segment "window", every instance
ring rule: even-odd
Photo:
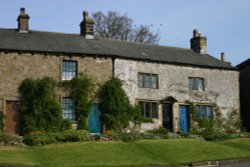
[[[139,73],[138,73],[138,86],[142,88],[150,88],[157,89],[158,87],[158,75],[156,74]]]
[[[148,102],[140,101],[139,104],[141,107],[142,116],[144,116],[146,118],[158,118],[158,107],[157,102]]]
[[[76,103],[74,99],[69,97],[64,97],[62,103],[63,118],[65,119],[69,119],[75,121],[76,119]]]
[[[197,112],[197,117],[201,119],[204,118],[212,119],[213,117],[213,108],[212,106],[202,105],[198,105],[196,106]]]
[[[76,77],[77,71],[77,62],[75,61],[63,61],[62,70],[62,80],[70,80],[75,77]]]
[[[202,78],[189,78],[188,82],[189,80],[189,90],[191,90],[204,91],[204,79]]]

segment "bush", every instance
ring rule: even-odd
[[[60,130],[60,123],[62,119],[62,115],[61,108],[56,99],[56,90],[57,82],[53,79],[49,77],[45,77],[41,79],[36,79],[36,80],[28,78],[23,81],[19,87],[18,91],[19,91],[21,103],[20,113],[22,114],[21,130],[22,134],[26,134],[32,131],[37,130],[44,131],[48,132],[51,131],[55,132]]]
[[[57,141],[68,142],[85,141],[89,141],[93,140],[93,138],[89,132],[85,130],[66,130],[68,131],[59,132],[56,137]]]
[[[0,133],[0,145],[21,145],[23,141],[21,136],[16,135],[12,134],[10,134]]]
[[[4,117],[5,117],[2,111],[0,111],[0,132],[3,132],[4,126]]]
[[[25,144],[30,145],[42,145],[54,143],[57,141],[56,138],[55,134],[51,133],[43,134],[45,133],[38,133],[34,132],[36,133],[30,133],[30,134],[25,136],[24,141]]]
[[[72,123],[70,119],[66,119],[62,120],[60,128],[61,132],[62,131],[70,130],[71,129],[71,125]]]
[[[147,131],[147,133],[158,134],[168,134],[168,130],[166,128],[162,127],[158,128],[160,129],[155,129]]]
[[[119,132],[118,134],[118,138],[123,141],[133,141],[137,140],[142,139],[142,135],[138,132],[136,131],[132,131],[130,132]]]

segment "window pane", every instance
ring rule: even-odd
[[[207,118],[212,119],[213,117],[213,110],[211,106],[207,106]]]
[[[204,79],[199,79],[198,81],[200,82],[198,83],[199,85],[198,91],[199,90],[203,91],[204,89]]]
[[[149,88],[150,88],[150,76],[148,75],[144,75],[144,87]]]
[[[195,78],[194,81],[193,90],[198,90],[198,79]]]
[[[139,87],[143,87],[143,75],[142,74],[138,74],[138,85]]]
[[[157,103],[153,102],[152,104],[151,102],[151,106],[152,118],[158,118],[158,114]]]
[[[151,75],[151,88],[157,88],[158,82],[157,84],[158,79],[157,81],[157,75]]]
[[[147,118],[151,118],[151,107],[150,103],[146,102],[145,103],[145,115]]]
[[[63,99],[62,104],[63,118],[66,119],[76,120],[76,111],[75,113],[76,106],[75,101],[71,98],[66,97],[64,98]]]
[[[76,69],[77,71],[76,62],[74,61],[63,61],[62,70],[62,80],[70,80],[75,77],[76,77]]]
[[[189,78],[189,82],[188,85],[189,83],[188,87],[189,85],[189,90],[193,90],[193,79],[191,78]]]

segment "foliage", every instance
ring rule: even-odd
[[[110,11],[105,15],[105,14],[99,11],[97,12],[92,14],[93,19],[95,23],[95,25],[94,30],[96,35],[99,36],[107,38],[117,39],[121,40],[138,42],[147,43],[157,43],[159,39],[159,32],[153,33],[155,32],[151,31],[149,26],[145,25],[138,25],[140,26],[133,25],[133,20],[126,15],[120,15],[118,12]]]
[[[160,127],[160,128],[147,131],[147,133],[158,134],[168,134],[168,130],[166,128],[162,127]]]
[[[22,137],[17,135],[11,134],[1,133],[0,131],[0,145],[21,145],[22,143]]]
[[[34,133],[31,132],[28,136],[27,134],[24,138],[24,141],[23,142],[28,145],[42,145],[54,143],[57,141],[56,138],[56,134],[54,133],[36,133],[37,131]]]
[[[4,126],[4,119],[5,117],[2,111],[0,111],[0,133],[3,132]]]
[[[129,126],[129,123],[132,122],[136,124],[138,124],[141,122],[142,118],[140,110],[141,109],[137,106],[133,107],[130,103],[128,98],[125,92],[122,87],[123,84],[121,80],[117,78],[112,78],[112,79],[106,82],[102,88],[102,89],[100,93],[100,98],[102,101],[100,105],[102,112],[102,118],[103,122],[107,129],[112,129],[116,131],[120,131]]]
[[[71,120],[69,119],[65,119],[63,120],[62,120],[60,128],[61,128],[60,131],[63,131],[71,129]]]
[[[93,140],[93,138],[89,132],[85,130],[76,130],[70,129],[72,130],[69,130],[58,133],[56,137],[57,141],[68,142],[85,141],[89,141]]]
[[[22,101],[20,111],[22,115],[22,123],[21,130],[23,134],[30,133],[28,132],[36,130],[45,131],[58,131],[60,128],[60,123],[62,119],[61,110],[60,106],[56,100],[55,89],[58,83],[53,79],[49,77],[43,77],[45,78],[35,80],[30,78],[24,80],[19,87],[20,99]]]
[[[58,142],[68,142],[85,141],[89,141],[93,140],[93,138],[89,132],[84,130],[75,130],[71,129],[71,130],[62,131],[62,132],[53,133],[49,132],[50,133],[44,133],[37,131],[32,132],[25,136],[24,139],[24,143],[28,145],[44,145],[53,143]]]
[[[71,79],[73,80],[68,81],[64,81],[64,83],[62,83],[62,86],[69,89],[71,97],[75,99],[76,99],[77,103],[76,109],[77,117],[78,129],[83,129],[87,130],[88,128],[87,121],[91,107],[93,99],[92,94],[91,94],[94,87],[93,81],[89,78],[86,76],[82,74],[81,74],[76,78]]]

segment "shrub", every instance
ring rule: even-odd
[[[61,132],[57,133],[56,139],[58,140],[56,141],[68,142],[85,141],[89,141],[93,140],[93,138],[89,132],[85,130],[75,130],[71,129],[73,130],[68,130]]]
[[[81,73],[78,77],[74,78],[73,79],[69,81],[65,81],[61,83],[62,87],[68,89],[72,98],[76,99],[77,103],[76,109],[77,119],[77,129],[82,129],[87,130],[88,128],[87,119],[88,121],[89,112],[90,112],[93,100],[93,95],[92,93],[94,88],[94,84],[92,80],[85,75]]]
[[[49,77],[43,77],[45,78],[35,80],[28,78],[23,81],[19,87],[19,89],[21,104],[20,113],[21,111],[22,117],[21,130],[24,135],[32,131],[38,130],[43,131],[60,131],[60,123],[62,119],[62,115],[60,106],[56,100],[55,89],[58,83],[53,79]]]
[[[160,129],[155,129],[147,131],[147,133],[160,134],[168,134],[168,130],[166,128],[162,127],[158,128]]]
[[[106,82],[102,88],[100,94],[100,98],[102,101],[100,105],[102,112],[102,118],[103,122],[107,129],[109,129],[117,131],[121,131],[129,126],[129,123],[132,122],[136,125],[136,124],[140,124],[142,118],[140,110],[140,107],[131,105],[128,97],[122,87],[123,83],[120,79],[116,78],[112,78],[112,79]]]
[[[2,111],[0,111],[0,132],[3,132],[4,126],[4,117],[5,117]]]
[[[70,130],[71,129],[71,125],[72,123],[70,119],[65,119],[63,120],[62,120],[60,128],[61,131]]]
[[[11,134],[0,133],[0,144],[3,145],[21,145],[23,141],[22,137],[17,135]]]
[[[136,131],[132,131],[130,132],[119,132],[118,135],[119,139],[123,141],[133,141],[137,140],[142,139],[142,135],[138,132]]]
[[[42,145],[54,143],[58,140],[56,140],[56,135],[53,133],[46,133],[48,134],[42,133],[38,133],[34,132],[34,133],[31,132],[30,134],[25,136],[24,139],[24,143],[28,145]]]

